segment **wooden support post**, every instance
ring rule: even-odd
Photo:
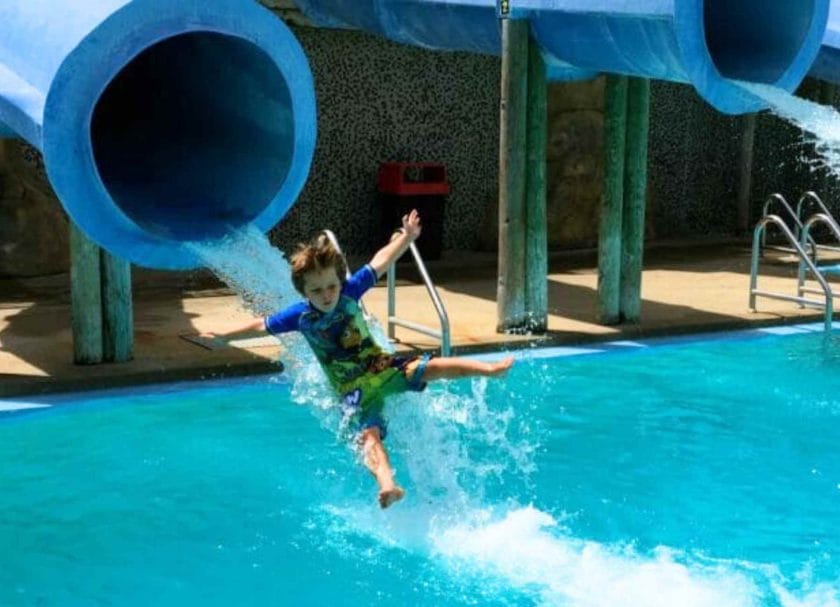
[[[125,362],[133,359],[133,316],[130,263],[112,255],[105,250],[101,250],[101,277],[103,332],[103,359],[108,362]]]
[[[500,122],[499,212],[499,243],[497,297],[497,332],[522,330],[526,322],[525,313],[525,182],[528,46],[528,22],[502,19],[502,44]]]
[[[641,286],[645,229],[645,219],[650,107],[650,80],[643,78],[629,78],[627,90],[627,118],[624,190],[624,203],[622,215],[620,290],[620,317],[622,321],[638,323],[641,317]]]
[[[599,222],[598,275],[598,321],[603,324],[617,324],[620,320],[621,238],[622,234],[622,216],[624,193],[624,180],[628,80],[626,76],[607,75],[605,91],[604,139],[605,161],[605,182]]]
[[[100,248],[91,241],[71,222],[70,242],[71,246],[71,290],[74,360],[75,364],[94,364],[102,362],[103,356],[102,318],[100,272]]]
[[[534,333],[543,333],[547,330],[548,314],[548,286],[546,192],[547,100],[546,67],[538,46],[531,38],[528,48],[527,102],[526,215],[525,306],[528,330]]]

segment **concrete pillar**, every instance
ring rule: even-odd
[[[622,217],[620,288],[620,317],[623,322],[639,323],[641,316],[641,285],[645,231],[645,220],[650,108],[650,80],[642,78],[630,78],[628,82],[627,97],[626,149],[624,187],[624,203]]]
[[[502,332],[522,329],[526,322],[525,305],[525,230],[525,184],[528,51],[528,22],[502,19],[502,45],[500,123],[499,218],[499,243],[497,297],[497,331]]]
[[[103,361],[102,303],[100,273],[100,248],[71,223],[70,243],[71,249],[71,280],[72,324],[74,359],[75,364],[97,364]]]
[[[626,148],[627,101],[628,77],[619,75],[607,75],[605,91],[604,141],[605,163],[605,182],[600,213],[599,228],[597,306],[598,321],[603,324],[617,324],[620,320],[620,301],[622,217],[623,209]]]
[[[71,223],[70,230],[71,254],[71,304],[74,362],[78,364],[97,364],[103,362],[125,362],[133,358],[133,314],[131,290],[131,272],[129,262],[115,257],[102,249]]]
[[[101,250],[100,266],[102,273],[101,277],[103,332],[103,359],[107,362],[125,362],[133,359],[133,313],[131,283],[131,268],[129,262],[116,257],[104,250]]]
[[[533,333],[543,333],[547,330],[548,314],[547,253],[548,247],[546,205],[546,155],[547,133],[547,93],[546,68],[539,47],[530,39],[528,54],[527,108],[526,199],[526,247],[525,306],[528,330]]]

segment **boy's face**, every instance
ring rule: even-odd
[[[312,304],[317,309],[322,312],[327,313],[332,312],[337,305],[341,289],[341,285],[334,267],[310,271],[304,275],[304,282],[303,287],[304,295]]]

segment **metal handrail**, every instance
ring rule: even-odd
[[[345,278],[348,279],[352,276],[350,269],[345,256],[334,233],[328,229],[324,229],[323,232],[328,239],[342,257],[345,264]],[[363,301],[360,298],[358,302],[366,321],[373,317],[367,310]]]
[[[396,325],[441,340],[441,356],[447,356],[451,355],[451,339],[448,315],[444,305],[430,277],[420,254],[414,242],[410,242],[409,248],[417,268],[420,273],[427,291],[431,299],[439,318],[441,327],[439,331],[427,326],[407,320],[396,318],[396,261],[388,267],[387,274],[388,302],[388,338],[395,339]]]
[[[840,226],[822,200],[814,191],[806,191],[800,198],[796,207],[796,213],[798,218],[802,221],[802,210],[805,204],[809,202],[816,204],[822,214],[827,217],[831,225],[833,232],[840,233]],[[829,246],[821,245],[823,249],[827,249],[833,251],[840,251],[840,247],[834,246]],[[801,230],[798,225],[794,235],[799,238]]]
[[[829,213],[816,213],[805,221],[800,238],[800,245],[809,237],[811,228],[815,225],[819,223],[825,224],[838,242],[840,242],[840,227]],[[818,293],[819,291],[805,287],[806,266],[800,258],[798,273],[798,280],[797,293],[801,296],[805,293]],[[817,272],[822,278],[822,274],[817,267]]]
[[[797,240],[803,226],[799,213],[800,205],[797,206],[797,211],[795,211],[780,193],[774,193],[767,198],[762,209],[762,219],[770,215],[769,210],[771,204],[775,202],[781,204],[788,214],[794,223],[795,229],[795,239]],[[817,250],[817,246],[815,241],[811,237],[810,245],[813,258],[816,262]],[[763,251],[766,247],[766,231],[763,231],[760,246],[760,254],[763,255]],[[788,252],[795,252],[794,249],[781,248],[781,250]]]
[[[824,308],[824,326],[826,331],[831,330],[833,315],[833,294],[830,286],[806,252],[802,244],[798,241],[785,222],[777,215],[772,214],[762,217],[756,225],[754,232],[751,263],[749,308],[756,312],[756,300],[758,296],[795,302],[804,305]],[[776,225],[782,232],[799,255],[800,264],[805,264],[812,272],[822,288],[825,298],[824,302],[805,298],[799,291],[797,297],[778,293],[758,290],[757,282],[761,241],[767,226],[772,223]],[[803,229],[803,238],[808,236]]]
[[[802,216],[801,214],[803,206],[807,202],[815,203],[819,207],[820,211],[828,217],[837,229],[836,231],[840,233],[840,227],[834,219],[832,215],[820,197],[813,191],[806,191],[800,198],[796,207],[796,214],[800,221]],[[796,233],[797,238],[800,233]]]

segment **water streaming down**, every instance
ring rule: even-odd
[[[837,587],[819,583],[792,592],[789,581],[771,565],[708,557],[688,549],[659,546],[652,550],[637,548],[631,536],[617,543],[596,541],[567,528],[566,518],[575,515],[543,505],[545,498],[535,485],[535,459],[551,431],[539,418],[540,403],[518,384],[486,379],[436,384],[425,393],[394,396],[388,404],[389,432],[388,444],[398,479],[410,490],[406,500],[383,514],[375,507],[373,482],[361,466],[349,473],[370,484],[365,498],[354,495],[334,496],[315,506],[317,523],[335,544],[353,550],[361,537],[378,547],[358,555],[370,567],[388,567],[387,561],[417,555],[442,568],[470,593],[470,602],[510,605],[526,604],[589,606],[729,606],[838,607]],[[240,294],[246,306],[258,315],[269,314],[299,298],[290,282],[288,263],[258,230],[250,230],[229,236],[221,242],[195,245],[208,266]],[[283,336],[294,402],[308,407],[323,428],[340,441],[334,395],[304,341]],[[537,359],[521,360],[512,372],[544,385],[560,380]]]
[[[243,306],[257,317],[266,317],[297,301],[300,297],[291,280],[291,269],[282,252],[271,244],[267,236],[253,225],[229,232],[223,239],[190,243],[190,247],[205,266],[230,287],[242,301]],[[317,404],[321,409],[328,410],[334,408],[334,399],[326,378],[304,339],[296,333],[283,335],[282,341],[285,353],[283,360],[293,384],[293,392],[296,402]]]
[[[840,113],[831,106],[825,106],[796,96],[780,88],[765,84],[749,82],[739,82],[740,86],[763,101],[774,114],[807,132],[803,136],[804,143],[813,145],[817,155],[816,159],[803,155],[797,160],[810,166],[812,170],[826,170],[836,176],[840,176]]]
[[[233,231],[220,240],[191,243],[191,248],[211,271],[237,293],[246,308],[257,316],[268,316],[299,298],[292,283],[288,264],[279,250],[272,246],[267,237],[257,228],[249,225],[245,228]]]

